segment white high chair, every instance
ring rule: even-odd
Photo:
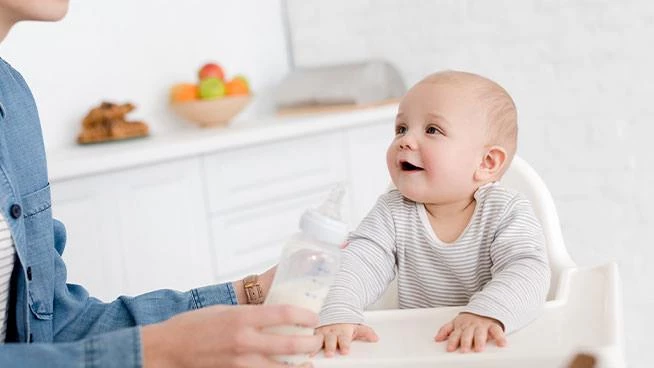
[[[552,275],[548,300],[542,315],[528,326],[508,336],[509,345],[504,348],[497,348],[491,342],[484,352],[466,354],[446,353],[444,343],[435,343],[433,338],[439,327],[453,318],[459,312],[460,307],[397,310],[397,283],[393,282],[379,301],[365,312],[366,323],[375,329],[380,339],[377,343],[354,343],[348,355],[327,359],[319,355],[314,361],[314,367],[401,367],[405,368],[418,367],[528,367],[533,368],[566,367],[576,352],[592,353],[598,360],[598,367],[624,367],[623,329],[620,287],[616,263],[611,263],[589,268],[579,268],[572,260],[565,247],[556,210],[551,194],[540,177],[526,161],[516,156],[502,181],[503,185],[520,191],[529,198],[543,228]]]

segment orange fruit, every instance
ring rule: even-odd
[[[235,75],[233,79],[240,79],[247,87],[249,91],[250,88],[249,83],[247,78],[243,75],[241,74]]]
[[[247,80],[243,76],[239,76],[234,78],[225,84],[226,94],[229,95],[249,95],[249,88]]]
[[[175,102],[179,102],[196,100],[198,97],[198,89],[197,85],[189,83],[181,83],[175,85],[171,88],[170,95],[171,101]]]

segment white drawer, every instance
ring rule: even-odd
[[[276,201],[263,206],[257,206],[250,209],[242,210],[216,216],[211,219],[211,229],[213,240],[217,280],[231,280],[240,278],[249,273],[260,272],[274,264],[278,263],[282,248],[286,241],[294,234],[299,231],[299,220],[301,215],[306,209],[320,205],[327,196],[331,188],[329,185],[310,193],[285,200]],[[349,216],[349,201],[345,197],[342,210],[345,219]]]
[[[324,135],[304,137],[266,144],[261,146],[244,148],[205,156],[204,162],[210,213],[214,214],[240,207],[246,207],[282,198],[287,198],[333,183],[345,180],[347,170],[345,158],[345,141],[342,133],[338,132]]]

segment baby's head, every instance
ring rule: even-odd
[[[393,182],[403,195],[412,200],[423,203],[448,203],[472,197],[477,188],[486,183],[499,180],[507,169],[516,151],[517,131],[517,112],[513,100],[501,86],[486,78],[470,73],[455,71],[445,71],[429,75],[409,90],[400,103],[395,125],[395,137],[387,152],[387,163]]]

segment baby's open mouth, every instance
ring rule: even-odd
[[[417,166],[412,164],[412,163],[406,161],[402,161],[400,164],[403,171],[420,171],[425,170],[422,168]]]

